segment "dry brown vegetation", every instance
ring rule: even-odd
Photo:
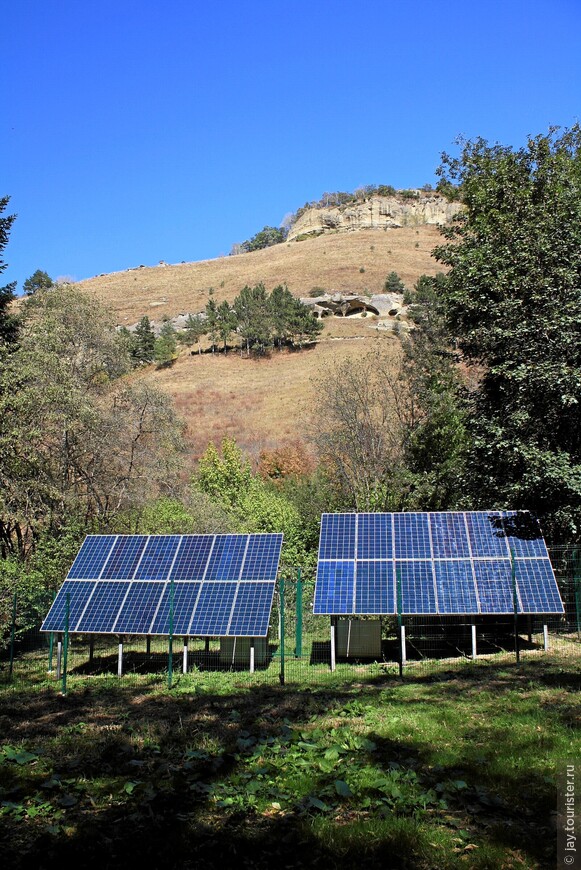
[[[345,293],[380,293],[388,272],[396,270],[406,285],[411,286],[421,274],[434,274],[441,269],[430,253],[441,238],[437,226],[424,225],[418,227],[382,230],[370,230],[325,235],[299,242],[285,243],[255,252],[192,263],[143,267],[96,277],[77,283],[79,288],[95,295],[114,310],[119,324],[128,325],[135,323],[145,314],[154,319],[190,312],[195,313],[204,309],[210,287],[214,288],[217,301],[227,300],[232,302],[244,286],[263,282],[268,290],[284,282],[295,296],[307,296],[314,287]]]
[[[441,237],[435,225],[388,230],[370,230],[321,236],[301,242],[285,243],[256,252],[199,262],[134,269],[79,282],[78,288],[95,295],[114,310],[118,324],[133,324],[146,313],[151,319],[204,310],[210,286],[214,288],[216,301],[232,301],[244,285],[264,282],[268,290],[284,282],[295,296],[307,296],[315,286],[327,291],[381,293],[387,273],[395,270],[410,288],[421,274],[434,274],[441,269],[430,253]],[[225,354],[192,354],[184,348],[172,368],[157,370],[152,366],[139,374],[169,392],[185,422],[187,439],[192,458],[199,456],[211,439],[218,444],[224,436],[234,437],[243,449],[257,458],[262,450],[305,441],[316,404],[316,381],[344,359],[368,353],[378,341],[395,352],[398,342],[394,334],[377,328],[377,318],[332,318],[325,319],[325,328],[316,346],[299,352],[274,351],[266,358],[248,359],[235,350]]]

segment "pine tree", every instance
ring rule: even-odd
[[[135,330],[136,344],[133,353],[135,359],[138,363],[145,364],[149,363],[154,359],[155,347],[155,337],[151,323],[146,314],[141,320]]]
[[[9,311],[15,297],[16,282],[12,282],[0,288],[0,344],[11,344],[16,341],[18,329],[18,318]],[[16,215],[1,216],[9,201],[9,197],[0,198],[0,274],[6,270],[7,266],[2,257],[4,249],[7,245],[10,231]]]

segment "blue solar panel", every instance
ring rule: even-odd
[[[246,582],[240,584],[233,609],[231,622],[229,627],[228,634],[234,636],[254,636],[259,637],[266,636],[268,632],[268,626],[274,591],[274,583],[267,583]]]
[[[227,635],[234,600],[239,584],[232,582],[211,582],[203,584],[190,628],[189,634],[196,636],[223,636]]]
[[[97,579],[100,575],[116,537],[112,535],[104,536],[88,536],[81,547],[68,575],[68,579]]]
[[[173,585],[174,594],[173,601],[173,630],[175,634],[185,635],[189,633],[190,624],[201,587],[201,583],[191,582],[180,582]],[[157,614],[151,626],[150,633],[168,635],[170,630],[170,601],[171,583],[166,583]]]
[[[480,605],[480,612],[484,614],[491,614],[514,613],[514,607],[511,560],[483,560],[473,562]]]
[[[396,564],[401,576],[401,614],[411,614],[513,613],[512,560],[513,553],[517,580],[517,606],[527,613],[562,613],[563,608],[546,549],[536,521],[525,512],[490,511],[375,514],[323,514],[314,604],[314,613],[331,615],[394,613],[398,611],[397,596],[393,596],[389,578],[394,576]]]
[[[70,597],[69,602],[69,631],[74,628],[90,595],[95,587],[95,582],[66,580],[62,587],[41,627],[41,631],[61,632],[65,630],[66,600],[67,593]]]
[[[356,588],[354,612],[358,614],[377,615],[395,612],[394,583],[394,576],[392,563],[383,561],[362,561],[357,563],[356,574]]]
[[[142,581],[132,583],[112,630],[121,634],[147,634],[154,617],[164,586],[162,582]]]
[[[124,598],[128,591],[130,583],[126,582],[112,581],[103,581],[95,585],[95,590],[88,603],[79,622],[74,630],[78,632],[86,632],[111,633]]]
[[[171,587],[174,593],[173,630],[174,634],[213,635],[241,633],[245,636],[265,636],[269,621],[283,538],[282,534],[233,535],[89,536],[81,548],[71,570],[72,574],[95,575],[94,583],[66,580],[42,626],[44,631],[64,631],[65,594],[71,592],[70,631],[127,634],[169,634],[169,604]]]
[[[433,555],[434,559],[470,558],[470,551],[467,532],[463,513],[442,513],[430,513],[429,518],[431,530]]]
[[[356,514],[322,514],[319,554],[319,559],[329,559],[342,560],[355,558],[355,544]]]
[[[205,576],[205,580],[216,580],[237,581],[240,575],[245,552],[248,541],[247,536],[239,535],[222,535],[216,537],[215,543],[210,556]]]
[[[433,614],[437,613],[434,584],[434,576],[431,562],[426,560],[422,561],[417,560],[413,561],[396,561],[396,585],[398,572],[401,591],[401,603],[402,613],[411,614]]]
[[[509,557],[509,550],[500,512],[476,512],[466,514],[466,518],[473,558],[479,558]]]
[[[250,580],[258,580],[272,581],[276,579],[282,543],[282,535],[274,534],[253,534],[249,536],[248,546],[240,579],[245,581]]]
[[[202,580],[208,559],[215,537],[211,535],[193,535],[183,537],[170,577],[175,581],[198,581]]]
[[[357,518],[357,559],[393,559],[392,514],[359,514]]]
[[[104,579],[131,579],[138,564],[142,553],[148,539],[147,536],[119,536],[113,548],[108,562],[101,576]]]
[[[434,562],[439,613],[445,614],[478,613],[478,603],[475,584],[472,572],[472,564],[470,560],[445,561],[439,560]]]
[[[314,612],[321,614],[345,614],[353,612],[353,592],[355,572],[355,561],[337,561],[335,562],[319,562],[317,574],[317,579],[315,591]]]
[[[181,540],[180,536],[151,536],[148,541],[135,574],[135,580],[165,580],[168,576],[175,555]]]
[[[429,559],[431,555],[430,532],[428,514],[412,513],[394,513],[395,558],[400,559],[414,558],[419,559]]]
[[[517,559],[515,563],[515,577],[521,600],[523,613],[563,613],[564,609],[560,597],[557,585],[549,559],[531,559],[526,561]]]

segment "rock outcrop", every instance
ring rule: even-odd
[[[337,294],[325,294],[315,297],[305,297],[300,300],[303,304],[311,309],[315,317],[322,318],[331,315],[343,317],[371,314],[381,318],[394,317],[403,311],[403,298],[401,294],[379,294],[368,296],[357,294]]]
[[[451,202],[439,194],[416,191],[413,197],[394,196],[390,197],[374,196],[362,201],[334,207],[313,207],[302,212],[289,231],[288,241],[311,235],[317,235],[327,232],[345,232],[366,229],[381,229],[428,224],[447,224],[464,207],[458,202]]]

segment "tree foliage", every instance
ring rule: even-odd
[[[12,282],[0,288],[0,345],[15,343],[18,329],[18,317],[10,310],[15,297],[16,282]],[[3,254],[8,242],[10,230],[17,215],[10,215],[2,216],[9,202],[9,197],[0,198],[0,275],[6,270],[7,266],[3,258]]]
[[[153,361],[155,354],[155,335],[149,318],[145,315],[141,319],[134,332],[135,340],[132,351],[133,357],[137,364],[147,364]]]
[[[32,295],[39,290],[45,289],[49,289],[54,286],[54,283],[46,271],[38,269],[35,273],[24,281],[23,286],[23,291],[26,296]]]
[[[473,497],[479,505],[531,509],[545,518],[545,526],[554,536],[575,537],[581,532],[581,275],[581,128],[577,127],[531,138],[520,149],[490,144],[481,139],[464,143],[459,157],[444,155],[440,173],[445,184],[460,186],[465,207],[452,226],[443,230],[448,242],[436,248],[435,257],[450,268],[442,295],[448,323],[466,360],[481,374],[473,398],[469,424],[474,441],[471,472]]]
[[[262,230],[257,233],[250,239],[241,244],[241,250],[245,252],[250,252],[266,248],[280,243],[284,241],[286,237],[286,233],[284,229],[270,226],[265,226]]]

